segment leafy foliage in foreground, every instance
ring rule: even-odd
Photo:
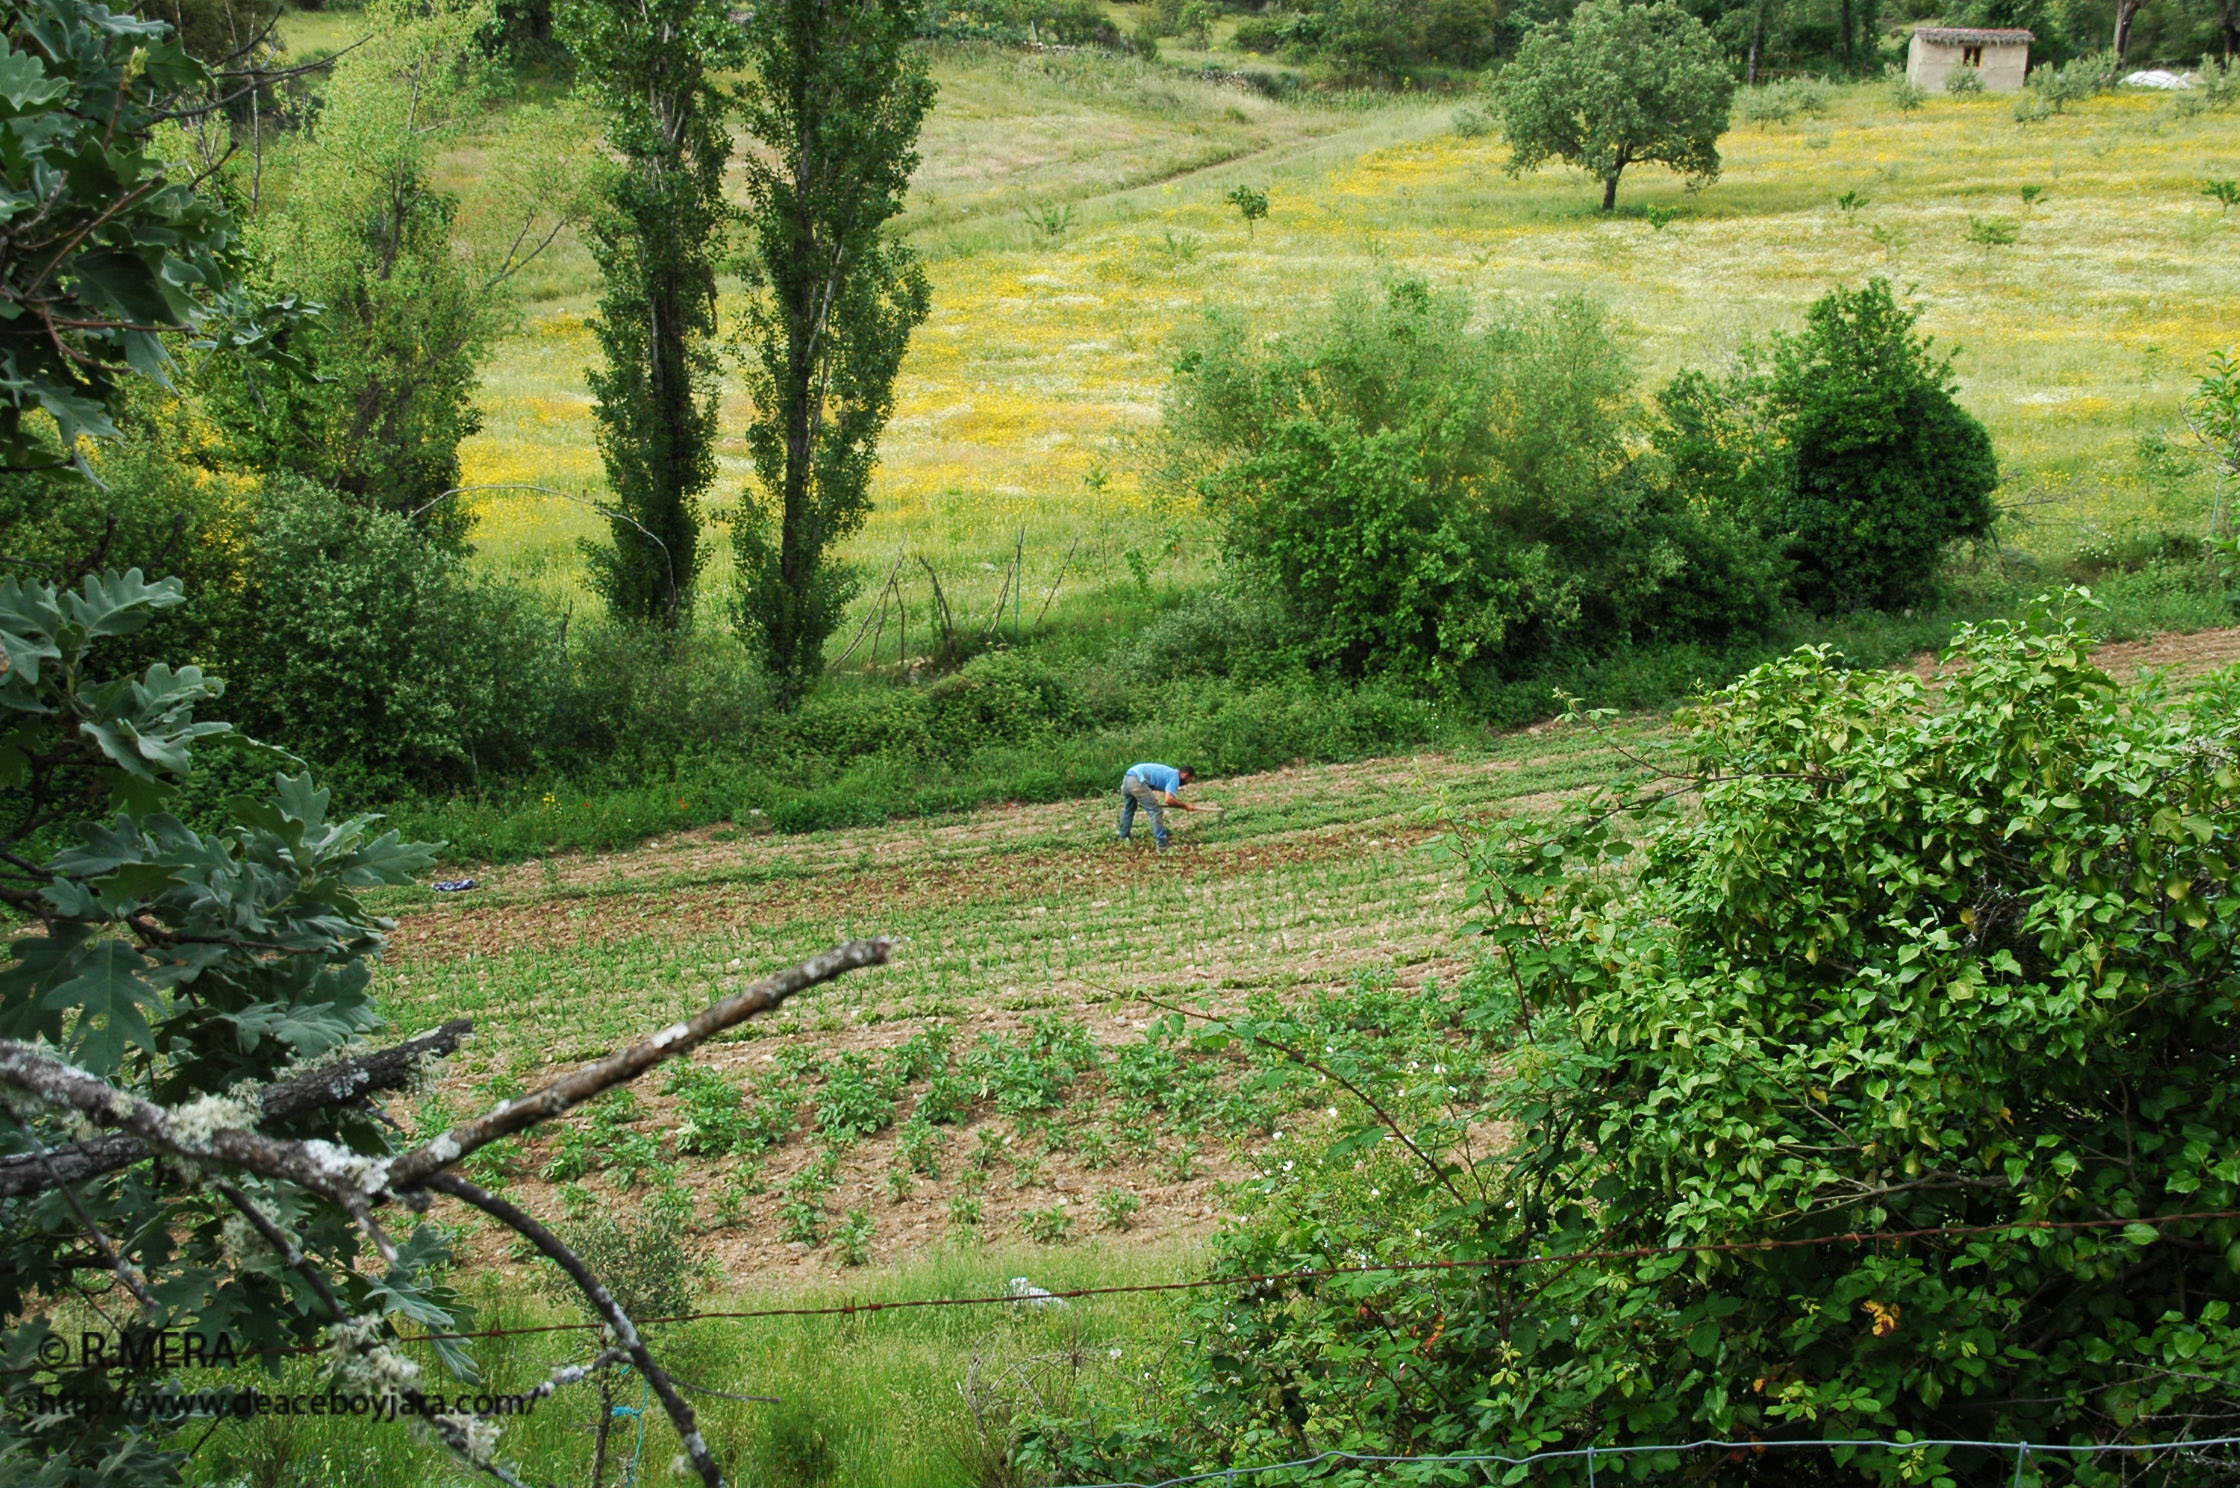
[[[2228,1307],[2240,1277],[2240,1222],[2140,1220],[2240,1206],[2240,1006],[2232,877],[2240,824],[2240,677],[2227,676],[2190,701],[2110,681],[2077,622],[2040,616],[1964,633],[1939,680],[1848,670],[1817,649],[1763,667],[1701,707],[1683,757],[1633,791],[1582,806],[1561,820],[1466,842],[1476,921],[1498,954],[1456,1016],[1509,1044],[1514,1069],[1475,1115],[1515,1133],[1507,1149],[1475,1163],[1419,1074],[1369,1084],[1397,1117],[1330,1146],[1311,1179],[1271,1186],[1222,1263],[1242,1273],[1366,1260],[1619,1250],[1972,1225],[1986,1232],[1897,1243],[1665,1254],[1524,1271],[1336,1279],[1207,1304],[1199,1336],[1222,1340],[1191,1376],[1179,1415],[1204,1423],[1201,1457],[1286,1455],[1327,1446],[1410,1452],[1742,1437],[1926,1436],[2082,1442],[2225,1434],[2240,1421],[2240,1334]],[[2009,1483],[2014,1460],[1930,1450],[1823,1462],[1829,1483]],[[2229,1482],[2240,1470],[2194,1459],[2147,1480],[2083,1459],[2072,1481]],[[1645,1456],[1602,1471],[1652,1475],[1681,1465]],[[1436,1161],[1418,1164],[1386,1137],[1402,1130]]]
[[[43,1041],[77,1066],[147,1100],[181,1106],[209,1129],[255,1124],[259,1112],[239,1094],[326,1061],[378,1023],[368,994],[369,966],[387,924],[361,908],[359,890],[407,880],[428,866],[430,849],[371,831],[372,818],[334,819],[308,775],[282,774],[263,797],[236,802],[236,826],[211,834],[186,827],[167,810],[190,771],[194,747],[229,736],[230,726],[195,716],[222,688],[197,668],[153,664],[138,675],[104,676],[102,649],[182,601],[177,580],[149,582],[136,570],[92,576],[73,589],[0,580],[0,849],[0,901],[27,922],[0,968],[0,1038]],[[0,1202],[0,1236],[10,1263],[0,1275],[0,1351],[11,1365],[49,1362],[50,1310],[104,1270],[105,1235],[150,1296],[133,1319],[145,1327],[230,1335],[236,1351],[303,1344],[321,1321],[305,1283],[207,1188],[138,1171],[78,1186],[82,1212],[53,1190]],[[0,1479],[45,1462],[59,1475],[75,1462],[87,1475],[34,1481],[105,1483],[163,1482],[178,1464],[162,1428],[111,1413],[40,1410],[37,1391],[153,1388],[165,1372],[157,1360],[130,1374],[9,1370],[0,1386]],[[367,1264],[348,1218],[284,1184],[242,1179],[249,1200],[289,1231],[355,1310],[446,1319],[424,1273],[442,1255],[434,1230],[420,1230],[388,1272]],[[283,1136],[328,1138],[362,1152],[389,1151],[389,1133],[365,1110],[332,1106],[292,1120]],[[0,1157],[70,1147],[83,1130],[23,1103],[0,1130]],[[37,861],[28,856],[67,831],[73,840]],[[78,820],[90,800],[110,812],[105,821]]]
[[[152,132],[171,106],[208,86],[211,74],[183,50],[167,26],[76,0],[22,0],[0,15],[0,306],[0,465],[37,467],[75,456],[78,437],[115,434],[107,408],[131,373],[161,377],[169,362],[161,335],[209,322],[214,335],[268,356],[274,343],[248,326],[234,282],[239,247],[223,203],[172,177],[150,143]],[[53,418],[59,450],[23,420],[34,409]],[[237,328],[219,331],[216,322],[232,317]]]

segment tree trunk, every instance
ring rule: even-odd
[[[1605,192],[1601,209],[1606,215],[1614,210],[1620,176],[1618,172],[1614,172],[1605,178]]]
[[[1841,0],[1839,8],[1839,18],[1842,36],[1842,52],[1847,74],[1855,74],[1857,70],[1854,41],[1855,31],[1852,0]]]
[[[2131,29],[2137,13],[2145,0],[2117,0],[2116,18],[2112,49],[2119,70],[2126,57]]]
[[[2223,58],[2227,66],[2240,65],[2240,0],[2225,0],[2220,12],[2219,23],[2222,35],[2222,46]]]

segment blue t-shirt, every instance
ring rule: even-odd
[[[1165,794],[1173,794],[1181,789],[1182,783],[1179,772],[1171,766],[1154,763],[1140,763],[1127,770],[1126,775],[1133,777],[1152,789]]]

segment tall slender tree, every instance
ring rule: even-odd
[[[807,693],[855,578],[831,553],[864,520],[878,437],[891,413],[893,385],[910,333],[927,313],[930,291],[913,253],[889,232],[918,158],[914,145],[935,89],[911,43],[918,25],[919,0],[762,0],[747,25],[753,76],[742,111],[747,130],[763,147],[746,161],[753,227],[747,274],[753,289],[746,320],[754,414],[748,437],[760,491],[734,532],[745,591],[739,619],[766,657],[788,703]]]
[[[2120,67],[2126,59],[2134,22],[2146,0],[2116,0],[2113,38],[2111,44],[2111,50],[2115,63]]]
[[[579,61],[579,76],[608,114],[607,141],[619,158],[590,231],[592,252],[606,283],[594,325],[606,363],[590,377],[615,518],[610,543],[585,545],[593,579],[616,615],[679,628],[689,616],[693,582],[699,570],[697,499],[713,479],[718,375],[716,352],[716,271],[731,215],[720,190],[731,147],[726,122],[731,100],[716,77],[744,56],[743,33],[725,0],[564,0],[558,15],[563,38]]]

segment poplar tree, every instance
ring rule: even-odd
[[[748,378],[755,411],[748,438],[759,487],[734,532],[744,591],[738,619],[767,661],[788,704],[806,695],[855,581],[831,550],[864,522],[877,440],[891,413],[893,383],[911,331],[927,314],[930,290],[913,253],[890,234],[917,158],[915,144],[935,89],[911,43],[920,17],[917,0],[763,0],[746,25],[752,79],[742,109],[746,130],[762,148],[746,157],[752,240],[745,271],[752,291],[747,309]]]
[[[723,0],[565,0],[560,26],[588,90],[607,113],[606,141],[619,159],[590,228],[590,247],[606,284],[593,325],[606,364],[591,374],[600,448],[615,509],[610,544],[585,544],[592,579],[615,615],[679,628],[686,620],[699,567],[697,499],[713,479],[717,408],[716,271],[731,214],[720,191],[731,147],[725,122],[730,100],[715,75],[739,64],[743,35]]]

